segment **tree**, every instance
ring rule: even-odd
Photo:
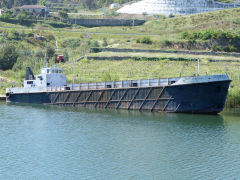
[[[105,37],[103,40],[103,45],[104,47],[108,46],[107,39]]]
[[[16,17],[19,21],[21,23],[25,20],[29,18],[30,17],[29,13],[24,10],[20,12]]]
[[[15,7],[24,5],[37,4],[37,0],[14,0],[14,2],[13,6]]]
[[[60,11],[59,10],[58,15],[60,18],[60,19],[64,20],[68,20],[68,14],[64,11]]]
[[[66,49],[64,49],[63,53],[65,61],[68,61],[69,59],[69,55]]]
[[[10,9],[10,8],[19,6],[33,4],[37,4],[37,0],[0,0],[0,7],[2,8],[4,7]]]
[[[0,3],[1,7],[3,8],[4,7],[9,9],[12,8],[13,4],[14,4],[14,0],[1,0]]]
[[[10,10],[6,9],[2,16],[0,17],[6,20],[10,19],[12,16],[13,12]]]
[[[2,70],[6,70],[11,69],[16,61],[17,61],[18,55],[16,52],[16,50],[15,46],[7,44],[5,44],[0,50],[0,69]]]
[[[89,8],[87,9],[92,9],[96,7],[96,2],[95,2],[92,0],[84,0],[83,3],[84,7]]]
[[[11,39],[19,40],[20,36],[19,32],[14,30],[13,28],[8,34],[8,38]]]
[[[55,48],[51,46],[48,46],[47,49],[46,54],[47,52],[47,56],[48,58],[52,58],[55,54]]]
[[[40,3],[40,5],[47,6],[47,4],[46,0],[41,0]]]

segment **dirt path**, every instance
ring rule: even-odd
[[[0,81],[7,82],[13,85],[15,85],[20,84],[16,82],[5,77],[0,76]]]

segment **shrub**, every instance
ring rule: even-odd
[[[114,11],[110,14],[113,16],[118,16],[119,14],[115,11]]]
[[[16,51],[16,50],[15,46],[7,44],[3,46],[0,50],[0,69],[2,70],[6,70],[11,69],[16,61],[17,61],[18,55]]]
[[[81,39],[79,38],[80,39],[73,38],[72,39],[68,39],[63,41],[63,47],[69,47],[73,49],[74,49],[80,46],[81,44]]]
[[[92,46],[95,47],[100,47],[98,41],[93,41]]]
[[[63,54],[66,62],[67,61],[69,60],[69,55],[66,49],[64,49]]]
[[[108,46],[107,39],[105,37],[103,40],[103,45],[104,47]]]
[[[34,34],[31,32],[30,32],[26,34],[28,35],[26,36],[30,37],[34,37]]]
[[[90,49],[90,52],[93,53],[98,53],[102,51],[97,47],[94,47]]]
[[[188,38],[189,34],[187,31],[183,31],[180,35],[181,40],[182,39],[184,39]]]
[[[212,50],[215,51],[235,52],[239,52],[240,50],[240,33],[238,32],[234,32],[219,30],[207,30],[203,31],[191,32],[185,31],[180,34],[181,39],[187,39],[189,43],[190,42],[194,42],[197,40],[214,40],[211,42],[215,44],[212,46]]]
[[[64,21],[64,20],[68,20],[68,15],[66,11],[60,11],[59,10],[58,15],[60,18],[60,19]]]
[[[16,17],[19,22],[19,23],[23,23],[23,21],[30,18],[30,17],[29,13],[24,10],[20,12]]]
[[[35,53],[35,56],[40,59],[44,57],[44,53],[42,49],[37,49]]]
[[[172,42],[168,40],[166,40],[163,42],[163,46],[171,46],[172,44]]]
[[[141,41],[141,43],[148,44],[152,44],[152,40],[148,37],[143,37]]]
[[[16,30],[11,30],[9,34],[8,33],[8,38],[10,39],[14,39],[17,40],[21,37],[20,36],[19,32],[15,31]]]
[[[213,32],[208,31],[204,31],[206,32],[203,32],[201,39],[203,40],[207,40],[212,38],[212,36]]]
[[[112,79],[110,73],[111,72],[104,72],[102,78],[103,81],[111,81]]]
[[[48,58],[52,58],[55,54],[55,48],[51,46],[48,46],[47,49],[46,53]]]
[[[230,47],[230,52],[237,52],[237,48],[233,45],[231,46]]]
[[[226,52],[230,52],[230,47],[228,46],[223,46],[222,50]]]
[[[148,37],[144,37],[142,38],[138,38],[136,41],[136,43],[151,44],[152,44],[152,40]]]
[[[50,41],[55,40],[55,36],[52,34],[48,34],[44,37],[46,37],[48,41]]]
[[[211,47],[212,51],[216,51],[214,52],[219,51],[222,49],[218,47],[219,46],[213,45]]]
[[[113,75],[109,73],[111,72],[106,71],[108,72],[104,72],[102,78],[103,81],[118,81],[119,80],[119,76],[117,75]]]

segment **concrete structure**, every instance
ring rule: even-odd
[[[49,14],[49,10],[46,6],[40,5],[23,5],[23,6],[16,8],[16,9],[15,13],[17,10],[23,11],[21,10],[24,10],[30,13],[31,14],[35,15],[48,16]]]
[[[161,14],[167,16],[171,14],[176,15],[178,14],[183,15],[198,13],[210,11],[220,10],[222,9],[238,7],[240,6],[240,4],[235,4],[223,3],[217,2],[213,0],[143,0],[129,5],[127,5],[121,8],[117,11],[118,13],[137,14],[145,14],[154,15]]]
[[[39,36],[41,35],[34,34],[34,39],[44,41],[47,39],[43,36]]]
[[[141,25],[145,23],[145,20],[131,19],[69,19],[72,24],[77,24],[83,26],[89,27],[106,26],[136,26]]]
[[[4,11],[1,9],[0,10],[0,15],[2,15]]]

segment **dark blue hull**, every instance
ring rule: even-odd
[[[136,88],[106,89],[92,90],[70,91],[49,92],[33,93],[11,94],[7,97],[7,102],[22,103],[44,104],[68,106],[86,107],[95,108],[109,108],[116,109],[139,110],[161,111],[168,112],[197,113],[210,113],[215,114],[221,112],[224,108],[229,86],[231,81],[227,80],[228,81],[223,81],[204,83],[200,83],[181,85],[175,85],[154,87]]]

